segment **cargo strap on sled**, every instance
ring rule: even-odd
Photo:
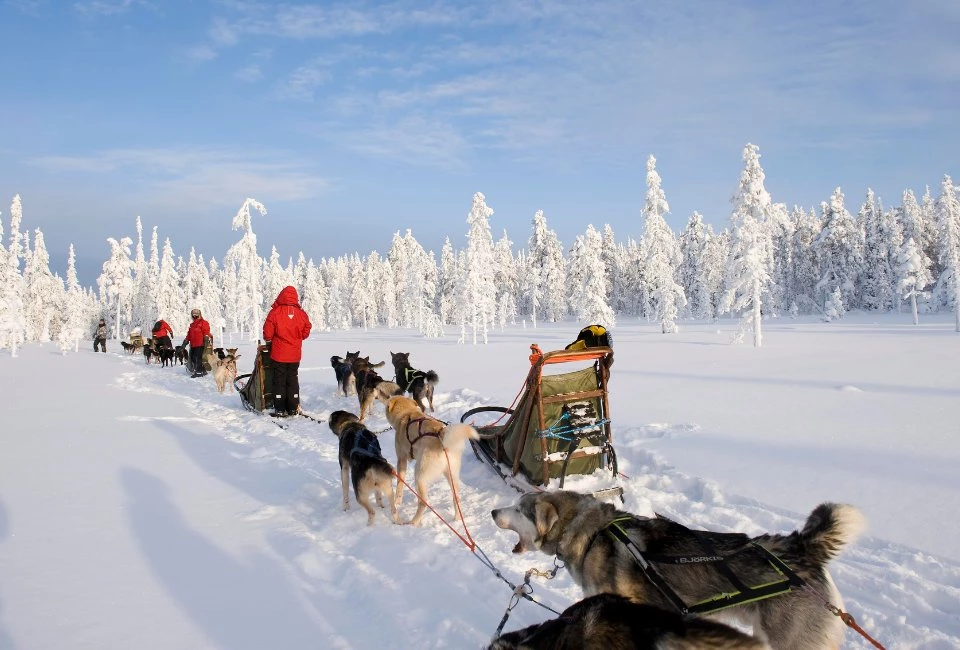
[[[630,538],[621,523],[631,521],[634,517],[626,516],[614,520],[598,533],[605,532],[626,547],[651,582],[681,614],[709,614],[726,608],[780,595],[806,583],[799,576],[776,556],[766,549],[752,541],[750,543],[754,549],[759,550],[774,571],[782,576],[782,580],[752,587],[745,585],[730,569],[724,556],[717,553],[710,542],[693,530],[689,531],[704,550],[704,555],[673,556],[653,554],[642,551]],[[657,570],[655,564],[697,564],[712,563],[734,588],[732,592],[725,592],[688,606]],[[588,545],[592,545],[595,536]]]

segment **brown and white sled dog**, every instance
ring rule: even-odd
[[[375,517],[375,511],[370,503],[370,497],[375,496],[378,506],[384,508],[384,497],[389,500],[393,523],[399,523],[393,483],[394,469],[382,455],[377,437],[363,425],[355,414],[345,411],[339,410],[332,413],[329,420],[329,426],[339,439],[339,453],[344,511],[349,510],[349,495],[348,482],[351,478],[357,502],[367,511],[368,517],[367,525],[372,525]]]
[[[633,602],[621,596],[605,593],[586,598],[574,604],[562,612],[558,618],[502,635],[489,646],[487,650],[769,650],[769,646],[761,641],[720,623],[701,618],[682,617],[679,613]]]
[[[403,389],[396,383],[383,379],[371,365],[355,373],[355,386],[359,403],[359,418],[361,422],[365,420],[367,415],[371,412],[375,402],[379,401],[385,404],[390,397],[403,394]]]
[[[236,360],[242,355],[236,354],[231,354],[217,361],[213,368],[213,377],[219,393],[223,393],[225,389],[228,385],[232,385],[237,375],[237,369]]]
[[[569,491],[532,493],[522,496],[515,506],[491,511],[498,527],[513,530],[520,535],[514,553],[535,550],[560,557],[586,596],[607,592],[621,595],[635,602],[672,610],[671,602],[648,579],[626,544],[605,533],[616,519],[630,541],[643,552],[661,556],[704,556],[699,540],[706,538],[717,555],[726,556],[749,548],[752,541],[778,557],[801,578],[809,589],[795,589],[778,596],[732,607],[711,616],[752,626],[755,636],[777,650],[816,650],[840,647],[844,624],[826,608],[824,600],[842,608],[841,598],[825,566],[848,544],[853,542],[864,527],[865,521],[859,510],[849,505],[825,503],[813,510],[802,529],[788,535],[768,534],[753,538],[737,533],[696,533],[666,518],[633,516],[591,496]],[[657,565],[666,583],[687,603],[698,602],[705,595],[729,591],[730,584],[711,562]],[[755,562],[758,551],[740,553],[741,561],[727,563],[744,584],[761,584],[771,571],[769,565]]]
[[[389,398],[386,402],[386,418],[395,431],[398,482],[396,500],[398,506],[402,502],[404,491],[401,481],[405,478],[407,465],[410,460],[415,461],[415,488],[422,498],[426,499],[428,487],[442,476],[446,478],[451,489],[451,498],[454,503],[454,517],[459,515],[457,501],[452,494],[459,493],[459,477],[462,455],[467,440],[480,438],[475,429],[469,425],[456,423],[447,425],[436,419],[425,415],[411,398],[400,395]],[[418,526],[427,507],[421,500],[410,523]]]

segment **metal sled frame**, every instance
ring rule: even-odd
[[[471,409],[462,415],[461,423],[482,412],[502,413],[500,420],[491,424],[473,424],[482,437],[479,441],[470,441],[477,457],[487,462],[505,479],[521,473],[531,484],[547,486],[552,478],[558,478],[561,489],[568,474],[589,474],[601,467],[609,468],[617,475],[616,456],[613,446],[607,385],[613,353],[607,346],[574,351],[563,350],[531,355],[531,368],[514,408],[488,406]],[[570,417],[571,405],[575,408],[586,408],[592,417],[588,423],[578,423]],[[585,367],[564,373],[562,363],[590,364]],[[509,476],[500,466],[509,466]],[[554,373],[544,372],[549,367]],[[506,416],[507,422],[499,423]]]

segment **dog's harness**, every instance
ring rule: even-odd
[[[420,370],[415,369],[409,366],[404,368],[404,380],[406,384],[403,392],[411,392],[411,388],[413,384],[417,379],[426,377],[426,373]]]
[[[622,543],[640,567],[644,574],[665,598],[683,615],[712,613],[726,608],[783,594],[795,587],[805,586],[806,582],[775,555],[754,541],[749,541],[747,546],[759,552],[774,571],[784,579],[751,587],[745,584],[729,567],[726,557],[720,554],[706,536],[684,527],[704,551],[704,555],[661,555],[642,550],[629,536],[624,525],[636,521],[635,517],[627,515],[614,519],[592,536],[584,551],[584,558],[600,534],[606,534],[612,539]],[[724,592],[689,606],[675,591],[656,568],[655,564],[672,564],[677,565],[711,563],[733,588],[732,592]]]
[[[353,448],[349,451],[350,458],[356,454],[376,458],[382,458],[382,452],[378,439],[372,434],[360,434],[355,436]]]
[[[422,427],[425,421],[432,419],[425,416],[408,420],[404,428],[406,438],[410,446],[410,458],[414,459],[413,450],[414,444],[425,437],[435,437],[440,441],[442,438],[442,431],[423,431]],[[417,423],[417,435],[414,439],[410,440],[410,428],[413,423]]]

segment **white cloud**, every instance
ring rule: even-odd
[[[262,79],[263,73],[259,65],[255,63],[243,67],[237,70],[234,74],[234,78],[240,81],[248,83],[254,83]]]
[[[318,196],[329,188],[329,181],[312,171],[312,165],[282,152],[273,152],[185,147],[146,149],[118,149],[102,151],[84,156],[47,156],[34,159],[29,163],[54,173],[66,172],[115,177],[117,185],[125,188],[125,192],[156,203],[183,205],[204,202],[219,205],[238,196],[254,195],[280,201],[302,200]]]

